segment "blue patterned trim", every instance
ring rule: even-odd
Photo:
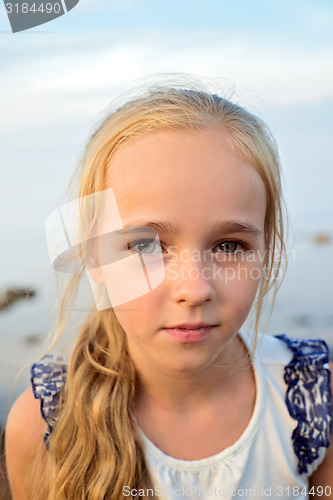
[[[46,355],[39,361],[31,366],[31,382],[35,399],[40,399],[40,411],[42,417],[48,425],[48,428],[44,436],[44,442],[47,448],[49,447],[49,439],[54,426],[56,422],[57,412],[61,392],[63,389],[66,381],[67,373],[67,366],[63,358],[50,355]]]
[[[328,368],[329,358],[329,350],[325,341],[320,339],[316,340],[291,338],[283,334],[275,336],[286,343],[293,353],[292,361],[285,367],[284,379],[288,386],[286,397],[286,403],[291,417],[299,422],[292,435],[294,450],[298,459],[298,471],[301,475],[308,472],[307,466],[314,462],[319,456],[319,447],[328,448],[332,439],[333,424],[332,417],[332,407],[331,374]]]

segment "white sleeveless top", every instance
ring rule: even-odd
[[[235,443],[214,456],[198,460],[187,460],[177,459],[165,454],[150,441],[137,426],[138,432],[143,444],[149,469],[157,498],[165,500],[221,498],[227,500],[234,498],[289,498],[308,499],[308,478],[323,460],[326,448],[319,447],[319,457],[308,466],[306,473],[299,474],[297,457],[294,451],[291,437],[298,422],[290,416],[286,403],[287,384],[284,380],[284,369],[292,360],[293,354],[286,344],[274,337],[260,335],[253,365],[256,383],[256,401],[252,417],[247,427],[241,436]],[[241,329],[240,334],[249,350],[251,350],[252,334]]]
[[[284,335],[274,337],[259,335],[253,366],[256,384],[256,398],[254,410],[247,428],[235,443],[214,456],[198,460],[182,460],[166,455],[149,440],[137,425],[137,430],[145,451],[146,461],[153,482],[155,497],[164,500],[192,499],[199,500],[210,498],[228,500],[235,498],[310,499],[308,479],[322,461],[332,438],[332,397],[328,367],[329,353],[327,346],[323,340],[290,339]],[[35,398],[41,399],[41,415],[48,424],[44,439],[46,447],[57,419],[57,404],[67,376],[67,363],[61,358],[47,355],[31,367],[31,381]],[[124,485],[123,497],[152,498],[151,491],[133,491]],[[252,347],[253,333],[241,329],[240,334],[250,352]],[[326,491],[326,498],[332,495]]]

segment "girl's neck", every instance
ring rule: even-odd
[[[137,368],[138,384],[137,392],[133,410],[135,416],[136,412],[153,410],[166,412],[185,413],[204,406],[208,403],[230,397],[245,375],[252,372],[247,349],[238,334],[232,343],[227,346],[222,356],[212,365],[196,371],[184,372],[172,371],[159,366],[153,366],[141,365]]]

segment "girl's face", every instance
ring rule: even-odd
[[[117,317],[127,335],[129,351],[137,368],[147,366],[165,370],[188,372],[201,370],[220,363],[230,364],[230,355],[238,342],[236,334],[248,315],[258,288],[264,254],[264,224],[266,208],[265,187],[260,177],[228,144],[223,130],[212,129],[207,131],[156,131],[135,139],[118,150],[111,160],[108,173],[107,188],[112,187],[124,226],[150,226],[157,229],[164,261],[165,278],[159,286],[136,299],[114,308]],[[154,255],[157,247],[148,241],[137,244],[135,251]],[[108,280],[105,274],[101,281]]]

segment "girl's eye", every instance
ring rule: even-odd
[[[159,252],[161,252],[161,247],[158,241],[154,240],[143,240],[145,241],[134,242],[130,244],[130,250],[143,254],[155,254]]]
[[[238,251],[246,249],[246,245],[243,243],[239,241],[233,240],[226,240],[221,242],[213,249],[217,252],[222,252],[226,254],[232,254],[238,252]]]

